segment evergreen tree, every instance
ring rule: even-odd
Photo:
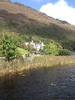
[[[5,34],[2,40],[2,53],[6,58],[8,61],[13,60],[15,57],[17,53],[17,41],[13,38],[15,37],[10,36],[6,34],[6,36]]]

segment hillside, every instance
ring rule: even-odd
[[[48,16],[45,14],[38,11],[34,9],[23,5],[24,4],[16,3],[18,2],[13,3],[9,0],[0,0],[0,38],[2,38],[2,35],[6,33],[6,32],[11,34],[15,34],[15,36],[18,35],[22,36],[22,39],[28,40],[30,36],[34,39],[33,40],[37,41],[41,39],[42,40],[45,42],[49,42],[51,38],[52,39],[55,40],[55,41],[60,43],[64,48],[72,49],[75,50],[75,26],[70,24],[65,21],[61,21]]]

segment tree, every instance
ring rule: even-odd
[[[58,54],[59,49],[57,45],[52,43],[48,43],[50,44],[46,44],[43,51],[47,54],[51,54],[56,55]]]
[[[15,57],[17,53],[17,41],[18,40],[14,39],[15,38],[11,36],[6,34],[6,36],[5,34],[2,40],[2,53],[6,58],[8,61],[13,60]]]
[[[63,56],[70,55],[71,55],[71,51],[66,49],[60,49],[59,51],[59,55]]]

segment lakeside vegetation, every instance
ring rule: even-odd
[[[3,61],[1,59],[0,64],[0,76],[2,76],[6,74],[10,73],[11,75],[17,72],[18,73],[24,70],[29,70],[35,68],[41,68],[39,67],[47,68],[55,66],[60,66],[60,67],[64,65],[70,65],[75,64],[75,56],[51,56],[47,55],[49,56],[38,56],[33,59],[34,60],[28,61],[23,61],[14,59],[14,60],[9,62]]]
[[[29,56],[33,56],[32,55],[29,51],[19,47],[17,47],[17,49],[20,54],[26,56],[24,55],[29,54]]]
[[[69,56],[71,53],[72,52],[66,49],[62,49],[64,48],[58,43],[52,40],[51,41],[50,43],[45,44],[44,49],[40,51],[40,53],[44,53],[44,55],[37,56],[32,58],[31,56],[33,55],[30,53],[34,51],[34,49],[30,48],[30,51],[27,47],[23,46],[25,45],[23,40],[22,42],[21,40],[18,36],[18,38],[16,37],[15,39],[14,35],[5,34],[1,40],[0,45],[1,43],[0,50],[1,56],[5,57],[6,58],[5,60],[1,60],[0,63],[0,75],[9,74],[7,73],[15,74],[13,73],[25,70],[28,70],[34,68],[42,67],[44,68],[56,66],[60,66],[64,65],[75,64],[75,57],[73,56]],[[29,52],[29,56],[27,57],[25,61],[25,55],[28,54]],[[27,59],[27,58],[30,59],[28,61]],[[22,57],[24,54],[24,58]]]

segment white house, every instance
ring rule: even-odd
[[[38,51],[41,50],[43,50],[44,46],[45,46],[43,42],[40,41],[39,43],[34,43],[33,40],[30,42],[26,42],[25,45],[28,46],[29,45]]]

